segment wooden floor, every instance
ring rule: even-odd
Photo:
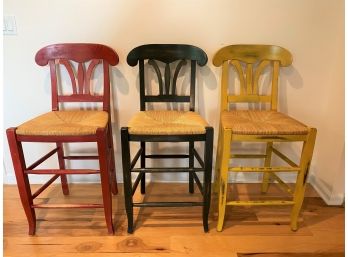
[[[216,214],[212,208],[210,223],[210,233],[204,233],[201,218],[201,207],[181,208],[144,208],[135,210],[136,229],[133,235],[127,235],[122,185],[119,186],[120,194],[114,197],[113,207],[116,232],[114,236],[108,236],[102,209],[78,209],[72,210],[38,209],[36,213],[38,220],[36,236],[27,236],[28,228],[24,213],[21,206],[16,186],[4,185],[4,256],[23,257],[60,256],[58,257],[131,256],[141,257],[160,256],[241,257],[344,257],[344,207],[327,207],[310,186],[308,188],[300,223],[300,229],[296,232],[291,231],[289,225],[289,207],[228,207],[223,232],[216,232]],[[59,185],[53,185],[38,197],[37,202],[50,203],[101,203],[100,186],[93,184],[71,184],[70,189],[70,195],[66,197],[62,195]],[[195,200],[200,199],[199,193],[188,195],[188,184],[148,184],[146,200],[177,201],[190,199]],[[249,194],[254,195],[260,190],[258,186],[251,184],[243,184],[229,189],[239,195]],[[272,185],[269,195],[276,194],[280,191]],[[142,200],[143,196],[136,192],[136,200]],[[213,203],[217,201],[213,197]]]

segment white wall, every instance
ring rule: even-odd
[[[342,203],[344,196],[344,33],[344,0],[199,0],[178,1],[174,0],[101,0],[97,1],[79,0],[72,1],[64,0],[55,1],[37,0],[26,1],[12,0],[4,0],[4,15],[15,15],[18,35],[4,37],[4,128],[15,126],[28,119],[49,110],[50,100],[48,69],[37,66],[34,61],[34,56],[37,50],[46,45],[61,42],[95,42],[109,45],[117,51],[120,57],[120,64],[112,70],[113,83],[114,118],[118,177],[121,182],[121,156],[119,130],[139,108],[138,101],[138,92],[136,88],[137,70],[126,65],[126,55],[133,47],[146,43],[184,43],[196,45],[205,50],[209,58],[208,66],[199,70],[199,98],[198,110],[216,130],[218,124],[220,69],[215,67],[210,63],[214,54],[221,46],[242,43],[273,44],[282,46],[293,52],[294,64],[282,74],[279,96],[280,102],[280,110],[319,130],[311,170],[310,181],[328,203],[337,204]],[[4,147],[5,183],[14,183],[13,170],[6,139],[4,139]],[[29,164],[50,148],[43,145],[25,146]],[[40,182],[43,178],[34,178],[33,182]],[[72,181],[82,181],[73,177]]]

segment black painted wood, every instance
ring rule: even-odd
[[[130,146],[128,128],[121,128],[121,138],[122,156],[123,172],[124,188],[125,206],[127,215],[128,225],[128,233],[133,233],[134,228],[133,227],[133,201],[132,197],[133,195],[132,188],[131,173],[129,172],[131,168],[130,165],[131,164],[130,159]]]
[[[195,105],[195,92],[196,70],[196,64],[202,66],[206,64],[208,59],[207,56],[203,50],[197,47],[191,45],[175,44],[150,44],[144,45],[135,48],[127,55],[127,63],[131,66],[136,66],[139,62],[140,90],[140,107],[143,112],[146,108],[146,102],[190,102],[190,111],[194,111]],[[179,73],[182,67],[186,65],[188,60],[191,66],[190,79],[190,92],[188,97],[177,96],[176,84]],[[159,95],[155,96],[146,96],[145,89],[145,79],[144,64],[147,59],[149,65],[153,67],[153,70],[158,79]],[[163,62],[165,65],[164,74],[162,74],[158,64],[158,62]],[[174,65],[175,70],[172,79],[171,76],[171,64]]]
[[[203,220],[204,232],[208,232],[209,229],[208,224],[209,213],[211,197],[211,188],[212,164],[213,144],[213,140],[214,132],[212,127],[207,127],[206,130],[206,138],[204,154],[204,161],[205,173],[204,171],[203,200],[204,203],[203,208]]]
[[[121,133],[122,153],[125,201],[128,223],[128,232],[133,234],[133,207],[180,207],[203,206],[202,214],[204,231],[208,232],[208,216],[210,205],[210,196],[211,170],[213,141],[213,127],[207,127],[205,133],[196,135],[191,134],[183,135],[130,135],[127,128],[122,128]],[[190,106],[190,111],[194,111],[195,107],[196,70],[198,65],[202,66],[207,63],[207,57],[203,50],[197,47],[189,45],[167,44],[152,44],[150,45],[143,45],[135,48],[128,54],[127,61],[130,66],[134,66],[139,65],[140,101],[140,110],[145,111],[147,102],[183,103],[187,102]],[[194,193],[194,182],[196,182],[198,188],[201,193],[203,198],[201,202],[151,202],[133,203],[132,197],[139,184],[141,184],[141,193],[145,195],[145,173],[177,173],[180,172],[189,172],[189,192]],[[189,142],[189,154],[146,154],[146,142]],[[157,159],[166,159],[177,158],[188,159],[188,167],[169,167],[165,168],[147,167],[145,162],[146,158]],[[176,85],[179,74],[183,67],[190,64],[190,89],[189,95],[184,96],[178,95]],[[145,67],[146,61],[157,78],[159,90],[159,95],[146,95],[145,84],[146,80],[145,75]],[[130,141],[140,142],[140,149],[131,162],[129,145]],[[195,141],[205,141],[204,162],[194,147]],[[201,182],[195,172],[204,172],[204,183]],[[131,172],[139,173],[133,185],[131,179]],[[134,168],[139,159],[141,159],[140,168]],[[195,157],[201,167],[195,167]]]

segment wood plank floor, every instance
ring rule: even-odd
[[[160,256],[171,256],[184,257],[188,256],[251,257],[344,257],[344,207],[326,206],[313,189],[309,186],[307,191],[299,229],[296,233],[291,231],[289,225],[289,215],[290,207],[227,207],[224,230],[220,233],[216,231],[216,215],[213,204],[210,221],[210,232],[204,234],[201,219],[201,207],[181,208],[149,208],[135,209],[136,230],[133,235],[128,235],[126,231],[127,222],[124,207],[122,184],[119,188],[120,193],[113,198],[114,221],[116,232],[114,236],[108,236],[102,209],[53,210],[41,209],[36,210],[38,220],[36,236],[27,236],[28,228],[16,186],[4,185],[4,256],[58,257],[131,256],[141,257]],[[53,185],[38,197],[36,203],[101,203],[101,190],[99,184],[70,184],[70,196],[63,197],[59,185]],[[147,194],[144,200],[153,201],[159,200],[163,201],[200,200],[200,194],[188,195],[188,184],[158,184],[152,183],[147,186]],[[241,198],[256,195],[260,188],[254,184],[242,184],[230,187],[231,195],[237,195]],[[281,194],[275,186],[271,186],[267,197]],[[139,201],[143,200],[144,196],[137,192],[135,197]],[[213,203],[217,201],[213,196]]]

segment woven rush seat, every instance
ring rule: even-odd
[[[129,130],[129,134],[148,135],[172,135],[195,134],[205,134],[205,128],[208,124],[198,113],[189,111],[188,112],[180,111],[173,111],[157,110],[155,111],[142,111],[135,114],[128,124]]]
[[[92,135],[96,134],[97,128],[106,128],[108,121],[108,113],[104,111],[52,111],[39,116],[35,118],[24,123],[17,128],[16,133],[19,135],[52,136],[73,136]]]
[[[293,135],[308,134],[308,127],[294,119],[286,115],[276,111],[243,110],[235,110],[233,111],[226,111],[221,113],[221,118],[222,126],[226,129],[232,129],[232,134],[251,135],[278,135],[282,134],[289,135]]]

